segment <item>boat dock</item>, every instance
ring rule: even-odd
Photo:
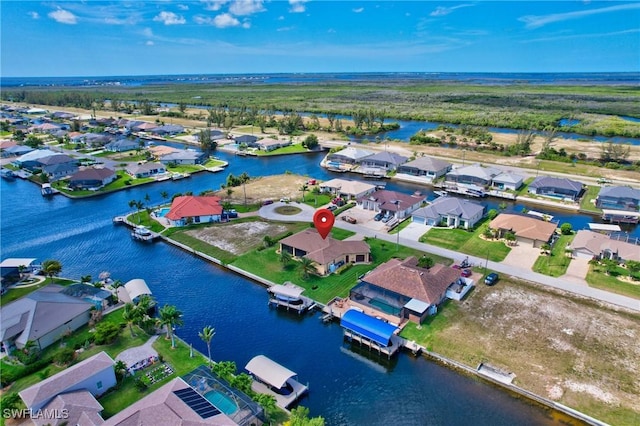
[[[305,385],[296,380],[297,374],[263,355],[258,355],[250,360],[245,368],[255,379],[251,386],[252,390],[259,393],[264,393],[275,397],[276,403],[281,409],[286,409],[309,390],[308,385]]]
[[[269,306],[283,307],[289,310],[291,309],[295,311],[299,314],[312,309],[316,306],[313,300],[305,296],[302,296],[304,289],[290,282],[286,282],[282,285],[275,285],[268,288],[268,292],[270,295],[269,302]]]
[[[118,225],[123,224],[131,228],[132,228],[131,237],[136,240],[146,242],[151,242],[155,240],[160,237],[160,234],[152,231],[146,227],[142,225],[137,225],[127,220],[126,216],[117,216],[112,219],[113,225]]]

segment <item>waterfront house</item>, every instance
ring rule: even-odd
[[[280,240],[280,251],[286,251],[296,258],[300,258],[305,257],[313,261],[318,275],[325,275],[333,272],[343,265],[350,263],[359,264],[371,262],[371,257],[370,248],[366,242],[362,241],[345,241],[337,240],[329,236],[324,240],[315,229],[308,229]]]
[[[397,172],[414,176],[418,176],[425,177],[433,181],[449,172],[452,168],[452,164],[446,161],[431,157],[425,156],[426,157],[421,157],[401,165],[397,168]]]
[[[104,147],[105,150],[113,152],[123,152],[128,151],[135,150],[140,148],[140,144],[138,140],[132,140],[127,138],[123,138],[107,143]]]
[[[623,240],[612,239],[607,235],[600,233],[586,230],[582,230],[577,232],[575,237],[569,247],[572,249],[573,253],[577,257],[589,259],[595,258],[600,259],[611,259],[622,262],[629,261],[640,261],[640,246]]]
[[[420,324],[429,315],[434,315],[437,311],[437,307],[445,300],[448,289],[461,281],[460,271],[438,263],[429,269],[418,267],[418,260],[414,257],[409,257],[404,260],[394,258],[380,265],[363,277],[359,284],[351,289],[349,299],[352,304],[361,305],[365,308],[377,310],[386,315],[396,316],[400,322],[407,320]]]
[[[8,157],[21,156],[25,154],[29,153],[33,151],[33,148],[31,148],[27,146],[19,145],[14,145],[16,146],[11,146],[4,148],[2,148],[2,157]]]
[[[373,155],[363,158],[360,162],[362,168],[366,170],[367,169],[381,170],[385,172],[395,170],[402,164],[406,162],[408,158],[392,152],[383,151],[385,152],[379,152]]]
[[[455,168],[446,174],[446,181],[460,184],[473,185],[482,187],[486,187],[490,185],[495,177],[502,173],[502,170],[492,167],[486,167],[479,164],[472,164],[472,165]]]
[[[184,132],[184,127],[180,125],[168,124],[170,125],[163,125],[149,129],[148,132],[157,135],[162,135],[162,136],[166,135],[173,136]]]
[[[164,217],[169,221],[172,226],[183,226],[190,223],[220,222],[222,219],[223,206],[220,204],[221,198],[216,196],[179,196],[173,200],[169,211]]]
[[[497,232],[497,237],[502,237],[508,232],[514,233],[516,240],[523,243],[530,244],[534,247],[539,247],[546,243],[549,243],[557,228],[557,224],[549,222],[533,216],[516,214],[501,213],[490,222],[489,227]]]
[[[433,226],[442,225],[450,227],[460,227],[466,229],[471,229],[484,216],[485,210],[485,206],[465,199],[444,196],[437,199],[429,205],[416,210],[411,215],[413,222]]]
[[[24,347],[27,341],[34,341],[38,348],[43,349],[49,346],[61,338],[68,332],[73,331],[86,324],[90,318],[89,312],[94,305],[88,302],[71,297],[61,293],[64,287],[57,285],[48,285],[0,308],[0,316],[2,320],[0,324],[0,338],[5,349],[9,350],[14,347],[20,349]]]
[[[141,164],[134,164],[126,166],[126,172],[130,175],[135,178],[144,178],[153,177],[153,176],[166,173],[166,168],[163,164],[155,162],[148,162]]]
[[[161,145],[156,145],[154,146],[149,146],[147,149],[150,154],[155,158],[158,159],[164,156],[174,153],[180,152],[181,150],[180,149],[169,146]]]
[[[108,134],[98,133],[85,133],[78,139],[82,142],[91,147],[101,147],[107,144],[112,140],[113,136]]]
[[[366,158],[376,154],[372,151],[353,147],[348,147],[336,152],[328,154],[326,158],[327,166],[331,168],[340,168],[341,165],[353,165],[361,163]]]
[[[36,160],[37,166],[48,176],[50,180],[57,180],[73,174],[79,170],[78,161],[74,158],[64,154],[58,154],[41,158]]]
[[[48,149],[38,149],[36,150],[32,150],[29,152],[20,156],[13,161],[13,165],[14,164],[19,167],[29,169],[36,168],[40,167],[38,160],[46,157],[60,154]]]
[[[192,165],[201,164],[207,161],[208,155],[203,152],[192,150],[179,150],[179,151],[168,154],[162,156],[159,161],[165,165],[176,164],[185,164]]]
[[[56,111],[51,114],[51,117],[55,119],[64,120],[69,120],[73,119],[76,115],[72,113],[68,112],[60,111]]]
[[[284,147],[289,146],[293,143],[289,140],[278,140],[276,139],[267,138],[256,141],[256,144],[259,149],[268,152]]]
[[[44,419],[40,424],[85,424],[102,424],[103,420],[99,414],[104,408],[94,399],[116,385],[116,379],[114,367],[115,361],[105,352],[103,351],[25,389],[19,393],[27,408],[35,412],[39,410],[51,410],[62,407],[66,408],[68,416],[63,419],[57,419],[57,423],[52,423],[52,419]]]
[[[69,187],[76,189],[83,189],[100,188],[112,182],[117,178],[117,174],[112,170],[108,168],[88,167],[74,173],[70,178],[69,183]]]
[[[603,209],[618,210],[637,212],[640,208],[640,190],[626,186],[610,186],[606,187],[602,187],[596,199],[596,207]]]
[[[565,178],[561,178],[545,176],[534,178],[534,181],[529,185],[528,190],[529,193],[546,197],[575,202],[579,199],[583,191],[583,184],[580,182]]]
[[[509,172],[501,173],[493,178],[491,185],[492,187],[503,191],[508,190],[515,191],[519,189],[523,184],[524,176]]]
[[[129,126],[128,124],[128,128],[133,132],[148,132],[160,126],[158,124],[146,122],[135,122],[135,123]]]
[[[257,145],[258,137],[253,135],[242,135],[234,137],[235,142],[239,145],[244,144],[248,146],[246,147],[258,147]]]
[[[425,196],[419,196],[409,195],[395,191],[383,190],[379,190],[368,195],[356,199],[358,207],[367,210],[371,210],[390,214],[394,216],[398,219],[403,219],[420,207],[421,203],[425,200]]]
[[[96,287],[94,285],[83,283],[77,283],[66,286],[61,292],[61,293],[93,304],[97,310],[101,311],[108,307],[112,294],[110,291]]]
[[[338,197],[343,197],[349,199],[355,199],[360,198],[375,192],[377,186],[370,184],[354,180],[338,179],[332,179],[330,180],[319,184],[320,191],[324,193],[330,193]]]

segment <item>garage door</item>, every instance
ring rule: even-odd
[[[413,217],[412,215],[412,221],[419,224],[425,224],[425,218],[419,217]]]

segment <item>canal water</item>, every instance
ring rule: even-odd
[[[341,329],[337,324],[324,325],[317,314],[298,316],[268,308],[266,290],[251,281],[194,257],[190,254],[164,243],[146,244],[132,241],[126,228],[112,225],[111,217],[127,212],[129,200],[142,200],[148,193],[152,204],[161,202],[160,192],[198,192],[211,188],[217,189],[229,173],[239,174],[245,171],[254,176],[281,173],[287,170],[323,179],[334,177],[318,167],[321,156],[315,155],[264,159],[248,158],[230,158],[231,164],[226,172],[216,174],[202,173],[185,180],[164,182],[84,200],[72,200],[62,196],[44,199],[36,185],[20,180],[13,182],[1,181],[1,227],[0,244],[2,257],[35,257],[40,261],[57,258],[63,265],[62,275],[73,278],[89,274],[96,278],[103,271],[110,271],[113,278],[126,281],[137,277],[146,280],[160,304],[174,304],[184,312],[184,326],[177,328],[177,334],[203,353],[207,348],[197,334],[206,324],[215,327],[216,333],[212,343],[213,359],[235,361],[240,371],[253,356],[263,354],[297,372],[301,381],[310,385],[310,393],[301,403],[309,407],[312,415],[323,415],[329,425],[442,425],[463,424],[486,425],[535,425],[558,424],[545,410],[513,397],[502,390],[457,373],[427,360],[403,354],[389,361],[354,350],[343,344]],[[412,192],[413,186],[389,183],[390,188]]]

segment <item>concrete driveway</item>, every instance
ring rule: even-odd
[[[502,262],[504,264],[521,268],[525,268],[531,270],[536,260],[540,255],[541,251],[540,248],[535,248],[530,244],[519,242],[516,246],[512,246],[510,253],[507,256]]]
[[[431,229],[431,226],[429,225],[420,224],[412,221],[409,225],[400,231],[400,237],[403,238],[414,241],[418,241],[421,236],[429,230]]]
[[[586,284],[585,278],[589,270],[589,259],[586,258],[574,257],[571,261],[569,265],[565,274],[560,278],[566,279],[573,282],[582,284]]]

